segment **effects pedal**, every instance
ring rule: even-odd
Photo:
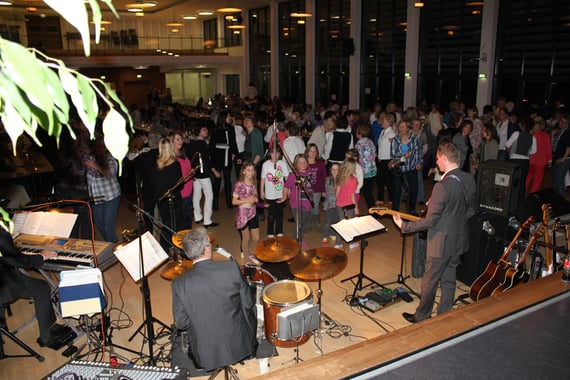
[[[405,289],[400,287],[396,289],[397,293],[398,296],[408,303],[413,302],[413,298],[412,297]]]

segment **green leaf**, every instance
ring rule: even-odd
[[[63,87],[66,92],[70,96],[73,103],[78,113],[80,119],[90,132],[91,136],[93,136],[95,125],[96,119],[95,117],[91,118],[89,116],[85,109],[84,99],[80,90],[78,86],[78,80],[74,74],[65,68],[61,68],[58,71],[61,82]],[[91,92],[93,90],[90,88]]]
[[[3,75],[0,70],[0,98],[4,99],[4,102],[10,102],[15,109],[19,114],[22,119],[26,122],[31,122],[32,114],[28,105],[29,100],[26,98],[24,99],[23,95],[20,89],[15,85],[13,81]]]
[[[56,121],[55,120],[54,124],[61,123],[67,123],[69,119],[69,113],[70,107],[67,98],[57,74],[51,69],[46,67],[46,89],[51,96],[55,105],[54,110],[55,117]]]
[[[103,121],[103,131],[105,144],[112,155],[114,157],[119,161],[119,176],[121,175],[122,169],[121,163],[128,151],[129,137],[128,133],[126,131],[126,121],[120,113],[115,108],[111,108]]]
[[[44,0],[44,2],[61,15],[65,20],[76,28],[81,33],[85,56],[90,56],[90,36],[87,9],[83,1],[57,0]]]
[[[92,16],[92,20],[95,25],[95,43],[98,44],[100,39],[101,25],[102,16],[100,8],[98,3],[97,0],[89,0],[90,8],[91,6]]]
[[[33,105],[43,110],[48,116],[44,124],[39,123],[44,129],[49,130],[52,128],[53,118],[53,103],[50,96],[40,84],[45,83],[45,73],[43,63],[35,58],[33,54],[21,45],[0,39],[0,53],[3,65],[1,69],[6,77],[10,78],[22,91],[27,97]]]
[[[133,123],[132,118],[129,111],[113,90],[105,83],[101,81],[100,81],[104,86],[106,90],[107,93],[114,102],[119,105],[121,109],[123,112],[127,117],[128,124],[132,131]]]
[[[101,0],[105,3],[106,3],[115,16],[116,18],[120,18],[120,16],[114,7],[112,3],[112,0]]]
[[[83,109],[87,116],[88,120],[90,120],[90,124],[86,124],[86,126],[90,132],[91,136],[95,135],[94,134],[95,122],[97,117],[98,109],[97,99],[96,94],[92,87],[91,82],[87,78],[80,74],[77,74],[77,78],[78,88],[82,95],[83,103]]]

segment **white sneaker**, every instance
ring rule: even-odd
[[[283,237],[284,236],[283,233],[279,233],[278,232],[277,237]]]
[[[276,236],[273,234],[269,234],[268,233],[267,238],[273,238]]]

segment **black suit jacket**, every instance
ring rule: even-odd
[[[442,180],[434,185],[429,203],[426,217],[414,222],[403,222],[401,232],[406,233],[415,232],[427,229],[427,255],[433,257],[449,257],[464,254],[469,248],[468,219],[475,214],[476,206],[476,184],[472,175],[457,168],[448,172]],[[456,176],[460,181],[451,177]]]
[[[254,308],[254,300],[249,286],[241,274],[237,263],[233,261],[215,262],[211,260],[206,260],[195,263],[192,269],[173,281],[172,288],[174,321],[177,328],[181,330],[189,330],[190,340],[190,349],[193,357],[197,364],[208,371],[238,362],[254,352],[256,344],[256,318]]]
[[[15,299],[19,297],[22,289],[22,278],[26,276],[20,272],[17,268],[40,268],[43,264],[43,257],[40,255],[30,255],[22,254],[14,244],[11,235],[0,226],[0,251],[3,255],[0,258],[0,304],[11,302]]]

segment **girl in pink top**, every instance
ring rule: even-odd
[[[175,150],[176,158],[180,165],[182,173],[182,176],[186,177],[186,181],[180,190],[182,201],[182,209],[183,219],[180,226],[176,226],[178,230],[192,229],[193,211],[193,202],[192,197],[193,185],[193,181],[191,173],[193,172],[189,158],[187,157],[183,148],[184,144],[182,134],[178,132],[174,132],[169,135],[172,142],[174,150]]]
[[[355,194],[357,188],[358,182],[356,178],[353,174],[357,165],[355,160],[348,158],[343,161],[341,165],[337,181],[336,192],[336,203],[338,214],[341,219],[346,217],[351,218],[359,214],[358,205]]]
[[[235,185],[233,193],[232,204],[236,207],[235,224],[240,236],[240,248],[242,254],[247,253],[252,260],[256,261],[250,248],[250,241],[253,248],[259,242],[259,225],[256,210],[256,204],[258,200],[255,165],[249,160],[243,163],[241,168],[239,181]]]
[[[293,164],[297,173],[291,173],[287,178],[283,193],[283,199],[289,198],[290,204],[295,221],[293,229],[293,239],[299,239],[297,231],[297,227],[300,227],[299,231],[304,233],[309,231],[310,227],[311,208],[311,204],[309,200],[312,195],[312,187],[310,179],[309,165],[307,160],[303,154],[296,154]],[[296,186],[298,176],[300,181],[305,186]],[[304,189],[308,190],[306,193]]]

